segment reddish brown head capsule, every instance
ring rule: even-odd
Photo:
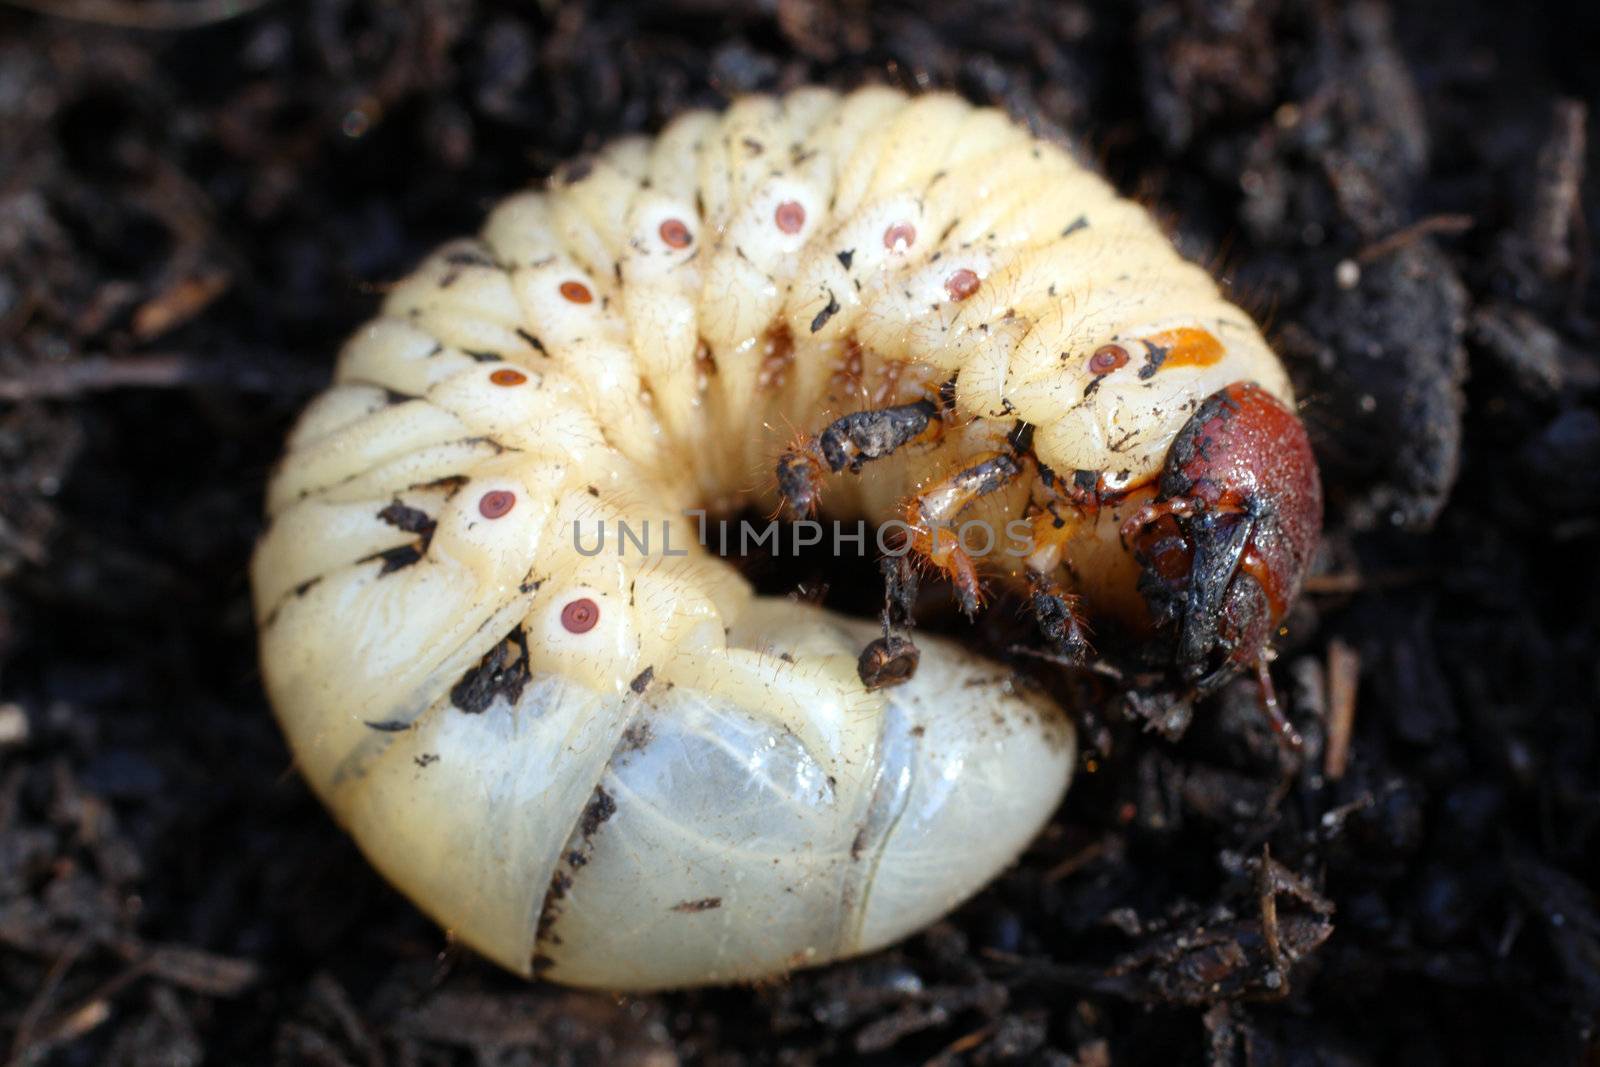
[[[581,634],[593,629],[599,620],[600,610],[595,601],[589,598],[579,598],[568,603],[563,607],[560,618],[562,626],[570,633]]]
[[[1158,628],[1174,638],[1173,660],[1184,679],[1206,686],[1257,660],[1299,590],[1320,536],[1322,509],[1320,478],[1305,431],[1295,413],[1253,383],[1236,383],[1208,397],[1179,432],[1166,458],[1155,502],[1130,519],[1122,533],[1145,570],[1139,585]]]

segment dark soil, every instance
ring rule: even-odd
[[[0,1056],[18,1064],[764,1062],[1469,1064],[1600,1063],[1600,303],[1592,252],[1600,221],[1592,115],[1600,87],[1600,6],[1538,8],[1492,0],[1388,7],[1299,0],[1169,0],[954,4],[687,0],[649,7],[428,0],[247,0],[29,0],[0,10]],[[1262,727],[1247,685],[1203,705],[1181,741],[1142,731],[1077,686],[1092,753],[1060,816],[1012,872],[948,920],[892,951],[756,988],[619,999],[518,982],[454,946],[373,873],[296,777],[258,686],[245,572],[267,472],[290,421],[383,288],[437,241],[474,230],[487,204],[604,139],[741,91],[874,80],[955,88],[1087,146],[1121,187],[1157,202],[1190,253],[1217,264],[1270,324],[1299,381],[1330,492],[1327,547],[1274,671],[1308,751],[1296,775]]]

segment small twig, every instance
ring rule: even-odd
[[[958,1057],[980,1046],[993,1035],[997,1027],[993,1022],[954,1040],[936,1055],[925,1062],[924,1067],[940,1067],[945,1064],[956,1062]]]
[[[1346,595],[1365,591],[1406,586],[1428,580],[1434,576],[1432,571],[1416,568],[1406,568],[1369,573],[1354,571],[1347,571],[1309,576],[1302,587],[1308,595]]]
[[[77,1038],[103,1024],[110,1016],[110,1004],[115,997],[147,972],[147,967],[141,962],[124,969],[100,986],[76,1006],[58,1018],[54,1024],[38,1038],[30,1039],[32,1049],[48,1049]],[[23,1063],[29,1048],[25,1048],[12,1061],[13,1067]]]
[[[1044,884],[1052,884],[1074,874],[1107,852],[1106,838],[1101,838],[1089,844],[1066,858],[1047,871],[1043,876]]]
[[[68,399],[89,393],[131,388],[171,389],[196,386],[223,387],[238,392],[296,395],[312,391],[321,383],[314,375],[257,361],[210,359],[190,355],[161,353],[115,358],[104,355],[90,355],[68,362],[37,364],[21,375],[0,379],[0,401]]]
[[[237,18],[252,13],[271,0],[3,0],[13,6],[47,16],[132,29],[163,30],[193,29]]]
[[[1347,767],[1354,722],[1361,665],[1359,652],[1339,639],[1334,637],[1327,648],[1328,710],[1327,740],[1324,755],[1324,774],[1329,780],[1338,781],[1344,776]]]
[[[163,288],[158,294],[140,306],[134,313],[132,320],[132,333],[140,342],[146,342],[170,331],[194,318],[219,297],[225,293],[233,281],[226,271],[214,271],[183,277]]]
[[[1080,660],[1058,654],[1048,650],[1034,648],[1019,644],[1014,644],[1007,647],[1007,653],[1029,657],[1074,670],[1084,671],[1120,682],[1126,680],[1126,675],[1114,665],[1106,661],[1093,658]]]
[[[321,972],[313,977],[310,988],[313,996],[331,1014],[346,1040],[352,1047],[361,1051],[370,1067],[381,1067],[385,1061],[382,1050],[372,1036],[346,991],[329,973]]]
[[[118,948],[131,963],[136,963],[164,982],[209,997],[237,997],[256,982],[259,976],[259,968],[252,960],[220,955],[183,945],[140,945],[135,943]]]
[[[1475,223],[1473,217],[1463,214],[1438,214],[1423,218],[1394,232],[1368,245],[1355,254],[1356,263],[1368,264],[1420,238],[1434,233],[1457,234],[1470,229]]]
[[[1362,573],[1353,571],[1308,576],[1304,583],[1304,591],[1311,595],[1335,595],[1356,593],[1361,591],[1366,587],[1368,579]]]
[[[32,1031],[44,1015],[60,983],[86,946],[84,940],[78,939],[68,944],[52,963],[33,998],[19,1020],[14,1035],[8,1062],[12,1064],[22,1064],[33,1043]]]
[[[1326,841],[1342,831],[1343,825],[1351,815],[1375,806],[1378,800],[1371,791],[1366,791],[1351,801],[1323,813],[1319,821],[1320,834]]]
[[[1518,226],[1519,235],[1544,279],[1555,280],[1574,271],[1574,225],[1581,225],[1583,218],[1581,199],[1587,149],[1586,123],[1588,110],[1581,100],[1561,99],[1552,108],[1551,127],[1535,159],[1533,193]]]
[[[1272,877],[1273,867],[1269,845],[1264,844],[1258,876],[1258,897],[1263,931],[1269,959],[1273,969],[1281,974],[1284,970],[1276,903],[1277,889]]]

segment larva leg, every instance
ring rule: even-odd
[[[1092,523],[1098,504],[1092,489],[1075,483],[1065,483],[1045,472],[1039,481],[1048,496],[1034,515],[1032,537],[1033,551],[1026,560],[1025,571],[1030,604],[1041,634],[1050,644],[1055,655],[1065,662],[1079,664],[1084,663],[1092,650],[1088,638],[1089,627],[1080,610],[1080,597],[1069,590],[1057,577],[1064,565],[1067,546],[1081,535],[1086,522]]]
[[[1088,627],[1079,611],[1079,598],[1066,590],[1052,574],[1030,569],[1027,574],[1030,605],[1042,635],[1050,644],[1054,652],[1068,662],[1076,664],[1085,662],[1091,650],[1088,635]]]
[[[858,675],[868,690],[898,685],[912,679],[920,659],[920,653],[908,634],[913,622],[911,615],[919,585],[915,569],[905,555],[890,555],[879,561],[885,584],[885,604],[882,614],[883,636],[868,644],[863,650],[858,661]]]
[[[976,499],[1005,487],[1022,473],[1022,465],[1011,453],[993,453],[911,498],[907,503],[905,519],[912,552],[938,569],[952,581],[961,610],[970,617],[975,615],[980,603],[981,589],[975,565],[951,525],[962,510]]]
[[[886,457],[907,444],[936,441],[943,433],[943,421],[939,406],[931,399],[917,402],[858,412],[838,418],[819,434],[784,453],[776,466],[779,492],[797,515],[810,515],[816,510],[823,471],[838,473],[847,469],[856,474],[866,462]]]

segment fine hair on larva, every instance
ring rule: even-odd
[[[735,569],[694,542],[692,512],[790,511],[930,528],[973,520],[1030,524],[1034,554],[964,560],[911,538],[918,566],[947,574],[970,612],[984,582],[1030,589],[1048,605],[1137,633],[1152,626],[1128,530],[1156,521],[1170,448],[1211,396],[1293,407],[1288,377],[1253,322],[1176,251],[1146,210],[1003,114],[944,93],[807,89],[677,116],[656,138],[624,138],[493,208],[478,238],[447,243],[386,294],[380,314],[344,345],[331,384],[295,425],[267,493],[268,524],[251,567],[265,683],[301,772],[383,873],[462,941],[511,970],[583,986],[648,989],[755,978],[874,949],[939,918],[1013,860],[1055,809],[1075,765],[1074,729],[1052,701],[1007,669],[942,638],[916,637],[919,656],[873,677],[863,651],[889,628],[784,597],[757,597]],[[574,523],[672,524],[678,555],[575,552]]]

